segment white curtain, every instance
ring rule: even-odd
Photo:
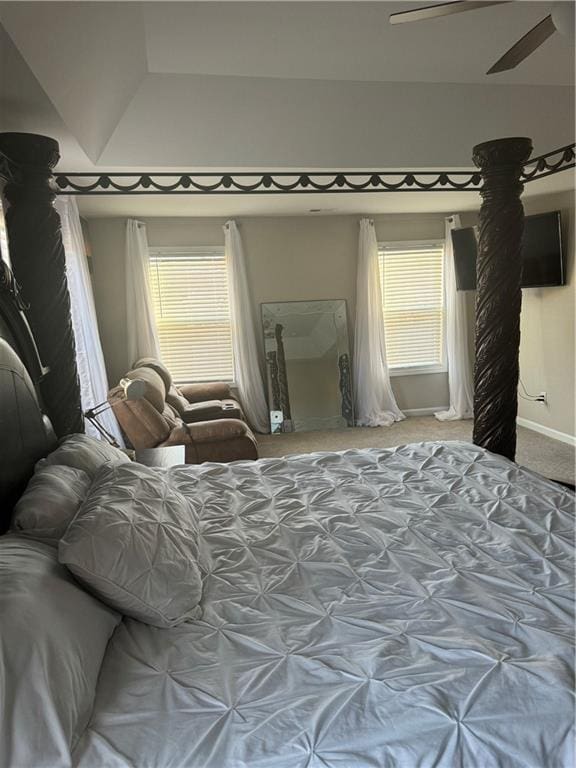
[[[224,224],[225,244],[225,254],[230,295],[230,305],[235,378],[239,396],[244,412],[250,425],[258,432],[265,433],[269,431],[268,412],[262,374],[259,362],[256,339],[256,333],[248,284],[245,260],[241,239],[236,224],[232,219]]]
[[[445,253],[444,274],[446,317],[446,339],[450,401],[449,409],[435,414],[438,420],[453,420],[473,418],[473,386],[472,367],[468,343],[468,328],[466,302],[466,293],[457,290],[454,258],[451,234],[451,230],[460,227],[460,216],[454,215],[445,219]]]
[[[150,290],[149,267],[149,255],[146,228],[143,223],[129,218],[126,224],[126,292],[127,326],[128,362],[130,366],[140,358],[145,357],[161,358],[160,348]]]
[[[107,399],[108,385],[103,355],[99,336],[96,313],[88,264],[80,219],[76,201],[73,196],[59,196],[54,205],[61,219],[63,244],[65,252],[67,279],[71,305],[71,315],[76,347],[76,359],[80,383],[82,408],[84,412]],[[120,445],[123,445],[121,433],[112,411],[108,409],[97,418],[106,430],[113,435]],[[87,421],[85,427],[87,434],[100,439],[100,433]]]
[[[356,420],[357,426],[387,426],[406,417],[398,407],[391,386],[386,357],[385,332],[378,258],[378,248],[374,224],[371,220],[364,218],[360,222],[359,246],[357,276],[355,342],[354,355],[354,365]]]

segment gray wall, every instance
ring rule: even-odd
[[[261,303],[278,301],[345,298],[347,302],[350,338],[353,345],[354,329],[358,227],[359,216],[337,216],[258,217],[237,219],[245,251],[255,315],[259,320]],[[124,219],[110,218],[94,218],[89,221],[89,234],[93,256],[95,297],[105,358],[110,382],[116,382],[130,366],[127,358],[124,256]],[[222,218],[145,218],[150,246],[181,246],[223,244]],[[447,406],[449,398],[446,373],[421,376],[395,376],[391,381],[400,407],[404,409],[418,409]],[[386,215],[374,217],[379,240],[395,240],[441,238],[444,233],[444,214],[411,214],[407,215]]]
[[[575,259],[575,197],[573,191],[525,199],[524,206],[527,215],[557,210],[561,211],[566,273],[566,285],[561,287],[522,289],[522,300],[520,360],[520,375],[525,388],[530,394],[547,393],[547,404],[538,403],[519,398],[519,417],[551,429],[572,436],[576,435],[575,416],[575,297],[574,263]],[[462,224],[469,227],[477,222],[477,214],[462,214]]]
[[[528,200],[526,204],[526,214],[535,214],[557,209],[561,210],[567,274],[567,283],[564,287],[533,289],[524,289],[523,295],[521,333],[520,370],[524,385],[530,393],[547,392],[548,403],[544,405],[520,399],[518,416],[572,436],[576,435],[575,414],[575,295],[574,264],[575,258],[574,193],[567,194]]]
[[[358,224],[358,216],[252,217],[237,220],[242,235],[255,314],[259,320],[261,302],[343,298],[347,300],[350,337],[353,345]],[[563,219],[568,281],[566,287],[523,290],[522,333],[520,356],[521,376],[527,390],[532,393],[547,391],[547,406],[519,399],[519,417],[571,435],[575,434],[574,391],[575,387],[574,322],[574,192],[527,199],[525,206],[528,214],[560,209]],[[132,362],[127,359],[124,254],[124,218],[96,218],[89,221],[89,235],[93,254],[94,290],[102,341],[110,382],[117,381]],[[222,218],[146,218],[150,246],[177,246],[223,244]],[[394,376],[391,382],[401,409],[421,409],[447,405],[449,398],[446,374]],[[375,220],[379,240],[442,238],[444,231],[444,214],[378,215]],[[474,293],[468,295],[471,349],[473,345]],[[476,223],[477,215],[461,214],[464,227]]]

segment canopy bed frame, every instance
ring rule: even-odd
[[[56,448],[56,437],[83,430],[59,218],[52,207],[57,146],[50,138],[11,134],[0,136],[0,145],[11,158],[3,161],[10,247],[0,272],[0,534],[8,525],[18,499],[11,533],[1,537],[0,613],[3,617],[0,693],[7,715],[0,722],[1,764],[71,766],[124,765],[222,768],[321,765],[569,765],[573,759],[573,493],[493,453],[514,456],[520,307],[521,177],[532,145],[528,139],[506,139],[477,146],[473,154],[483,180],[479,266],[474,446],[467,443],[421,443],[399,447],[149,470],[109,446],[97,463],[74,464],[85,436],[76,434]],[[82,492],[68,498],[61,486],[50,495],[49,473],[81,481]],[[178,613],[157,624],[158,605],[172,606],[175,591],[187,599]],[[198,590],[191,590],[194,565]]]
[[[57,194],[254,194],[330,192],[445,191],[479,191],[482,197],[477,278],[474,385],[474,443],[514,461],[515,456],[521,295],[520,282],[520,254],[524,217],[521,196],[524,183],[575,167],[574,144],[529,160],[533,145],[529,138],[503,138],[475,146],[472,157],[480,172],[382,172],[254,173],[96,174],[72,173],[54,175],[53,170],[59,159],[59,144],[52,138],[26,133],[4,133],[0,135],[0,177],[4,182],[4,195],[10,205],[5,215],[11,253],[3,255],[0,285],[0,308],[3,326],[26,365],[57,436],[84,431],[59,216],[52,205]],[[3,423],[2,464],[13,466],[24,449],[13,444]],[[32,473],[32,463],[24,459],[17,487]],[[0,500],[4,509],[15,491],[4,484]]]

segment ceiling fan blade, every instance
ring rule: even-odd
[[[487,74],[491,74],[510,70],[514,68],[530,55],[548,39],[556,30],[551,14],[540,22],[526,34],[513,46],[488,70]]]
[[[390,24],[395,24],[418,21],[445,16],[467,11],[478,9],[489,6],[502,4],[513,0],[455,0],[457,1],[428,6],[413,10],[395,13],[390,15],[389,20]]]

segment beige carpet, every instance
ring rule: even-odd
[[[472,421],[439,422],[433,416],[425,417],[411,417],[390,427],[359,428],[258,436],[260,457],[274,457],[319,451],[337,451],[350,448],[389,447],[412,442],[443,440],[457,440],[472,441]],[[575,451],[573,447],[519,426],[518,437],[517,462],[549,478],[574,483],[575,471]]]

